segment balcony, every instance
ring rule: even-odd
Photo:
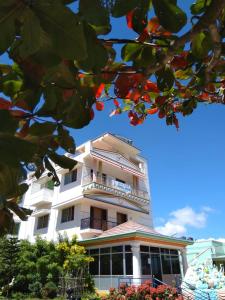
[[[36,207],[42,205],[47,205],[52,203],[52,199],[54,191],[51,189],[47,188],[43,188],[38,191],[31,194],[30,199],[30,206],[34,206]]]
[[[90,238],[101,234],[102,232],[112,228],[118,225],[117,222],[115,222],[99,219],[90,217],[88,218],[81,219],[81,225],[80,227],[81,231],[81,235],[85,238]]]
[[[139,204],[144,206],[149,204],[149,196],[147,191],[140,190],[132,187],[132,185],[127,184],[116,180],[116,179],[112,177],[107,175],[103,176],[105,174],[99,174],[94,178],[91,174],[84,177],[83,178],[83,193],[85,194],[98,192],[100,191],[108,194],[112,194],[118,197],[123,198],[139,203]]]

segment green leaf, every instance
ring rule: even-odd
[[[70,136],[69,131],[64,128],[62,127],[64,126],[58,126],[58,141],[61,147],[68,152],[74,154],[76,149],[75,143],[73,138],[74,137]]]
[[[148,46],[144,46],[140,53],[139,54],[134,61],[134,65],[137,67],[146,68],[147,66],[156,62],[155,49],[152,49],[154,48]]]
[[[52,176],[52,180],[54,181],[54,185],[57,186],[61,185],[60,184],[60,182],[56,172],[54,168],[49,160],[47,156],[44,157],[45,168],[50,171],[50,175],[49,173],[48,176]]]
[[[80,0],[79,5],[79,11],[86,21],[94,27],[95,31],[99,34],[99,30],[103,31],[104,32],[109,33],[111,27],[110,23],[109,14],[106,8],[102,5],[102,1],[100,0],[91,0],[93,1],[87,0]]]
[[[161,70],[156,73],[157,81],[157,85],[160,90],[164,92],[165,91],[169,91],[172,87],[174,83],[174,74],[172,70],[170,68],[166,67],[166,68]]]
[[[179,32],[187,22],[187,17],[184,11],[182,10],[177,6],[175,1],[169,0],[153,0],[153,4],[156,16],[159,18],[159,23],[167,30],[173,32]]]
[[[116,0],[114,5],[112,9],[112,16],[118,18],[116,17],[121,17],[125,15],[139,5],[139,0],[128,0],[130,1],[122,0]]]
[[[76,166],[77,162],[77,161],[66,156],[57,154],[57,153],[52,152],[50,153],[49,154],[49,158],[56,164],[65,169],[67,169],[71,170]]]
[[[0,134],[0,162],[11,166],[13,165],[17,165],[22,161],[26,162],[30,162],[36,150],[36,146],[33,144],[29,142],[13,136],[6,134]]]
[[[6,3],[0,3],[0,51],[0,55],[4,53],[11,45],[14,40],[16,34],[15,21],[17,17],[20,12],[20,8],[21,4],[17,3],[15,2],[17,1],[3,1]]]
[[[211,1],[212,0],[197,0],[196,2],[192,4],[190,8],[191,12],[194,15],[196,15],[200,14],[204,12],[206,7],[210,5]]]
[[[8,133],[12,133],[12,134],[16,132],[18,125],[18,121],[14,118],[13,118],[8,110],[0,110],[0,132]]]
[[[19,92],[23,84],[23,82],[19,80],[6,80],[8,81],[4,81],[2,85],[2,89],[5,95],[10,96],[8,97],[13,97],[15,94]]]
[[[192,43],[191,47],[193,56],[197,58],[197,59],[201,59],[205,57],[211,49],[212,47],[212,41],[209,33],[200,32],[200,33],[195,36],[192,42]]]
[[[59,54],[62,58],[69,59],[74,59],[79,60],[83,59],[87,57],[87,52],[86,39],[85,35],[83,31],[83,24],[80,18],[67,7],[63,5],[61,1],[57,0],[40,0],[35,2],[33,8],[40,20],[40,23],[42,27],[48,34],[52,42],[55,52]]]
[[[39,20],[32,11],[33,10],[27,9],[25,13],[24,19],[24,23],[22,27],[21,32],[22,42],[19,49],[20,49],[20,54],[22,58],[24,58],[33,54],[38,51],[41,46],[41,29]]]
[[[55,123],[49,122],[45,122],[41,123],[35,122],[34,125],[33,123],[29,129],[29,134],[32,135],[37,136],[41,136],[52,135],[55,130],[57,125]]]
[[[93,29],[89,26],[85,26],[84,31],[86,36],[87,48],[87,52],[88,56],[85,60],[81,60],[77,62],[77,65],[85,71],[89,71],[98,72],[105,66],[108,60],[108,54],[106,48],[97,40],[96,35]]]
[[[143,47],[143,45],[141,45],[137,43],[138,44],[128,44],[124,45],[122,49],[121,50],[121,56],[123,60],[127,62],[127,61],[131,61],[135,60],[135,59],[139,54]]]

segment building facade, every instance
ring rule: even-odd
[[[79,162],[73,170],[69,172],[56,166],[56,170],[61,183],[59,187],[54,187],[46,173],[36,181],[31,175],[29,181],[30,187],[23,199],[23,206],[33,209],[33,213],[26,222],[21,222],[19,232],[19,238],[34,241],[37,235],[48,240],[57,240],[59,234],[66,234],[70,238],[76,234],[79,242],[86,247],[90,255],[94,257],[94,261],[90,266],[90,271],[94,276],[98,288],[103,289],[118,285],[118,279],[131,278],[138,283],[144,277],[148,278],[154,276],[163,281],[170,282],[184,273],[187,267],[185,252],[185,248],[190,242],[185,240],[168,237],[161,235],[154,230],[153,226],[147,162],[140,154],[140,150],[135,147],[129,139],[107,133],[95,139],[88,141],[77,148],[75,156],[69,156]]]
[[[225,268],[225,242],[216,240],[207,239],[205,240],[199,240],[195,241],[193,245],[189,245],[187,248],[187,257],[188,265],[197,264],[202,264],[209,260],[220,269],[222,266],[224,270]]]

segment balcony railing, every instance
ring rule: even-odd
[[[89,188],[94,188],[103,190],[108,191],[119,196],[124,196],[128,198],[138,198],[143,199],[147,204],[149,197],[148,193],[146,190],[142,190],[135,188],[130,184],[124,183],[118,181],[113,177],[103,174],[98,174],[97,176],[93,176],[93,174],[89,174],[83,177],[83,184],[84,190],[91,189]]]
[[[114,222],[101,219],[93,218],[90,217],[88,218],[81,219],[81,230],[88,229],[93,229],[100,230],[104,231],[112,228],[118,225],[117,222]]]

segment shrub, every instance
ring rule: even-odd
[[[49,283],[48,281],[42,289],[41,292],[42,296],[44,299],[48,298],[52,299],[56,297],[57,295],[57,287],[54,282],[50,281]]]
[[[147,281],[139,286],[128,286],[125,284],[121,284],[119,288],[118,289],[112,288],[109,291],[109,295],[102,297],[102,300],[155,300],[161,300],[159,299],[168,300],[183,300],[182,296],[178,295],[177,291],[176,289],[166,285],[160,285],[156,288],[152,287],[151,282]]]

